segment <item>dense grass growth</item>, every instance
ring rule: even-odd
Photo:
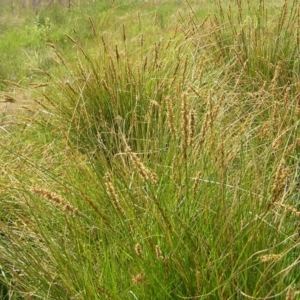
[[[299,299],[299,218],[300,144],[299,127],[300,117],[299,94],[299,1],[285,2],[277,8],[261,0],[258,4],[238,1],[230,6],[224,0],[209,6],[206,17],[198,3],[167,1],[161,4],[132,2],[128,4],[112,3],[106,7],[105,20],[89,12],[80,22],[83,32],[66,30],[66,43],[45,40],[54,65],[49,69],[40,68],[40,79],[46,81],[35,95],[36,109],[24,121],[22,126],[1,134],[1,140],[0,283],[0,294],[6,299]],[[54,17],[60,13],[52,11]]]

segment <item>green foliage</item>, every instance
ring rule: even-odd
[[[298,32],[299,17],[295,10],[298,0],[277,10],[261,1],[259,7],[238,1],[228,10],[223,2],[215,5],[216,14],[203,18],[200,6],[193,2],[182,4],[168,0],[163,4],[133,2],[127,3],[94,4],[103,7],[99,20],[90,8],[79,18],[77,8],[68,12],[79,19],[73,33],[58,11],[41,12],[35,25],[34,41],[51,42],[46,54],[52,57],[53,65],[38,77],[47,79],[46,85],[34,86],[41,91],[36,96],[36,109],[31,120],[26,118],[23,126],[1,136],[1,160],[0,262],[6,269],[0,278],[2,297],[10,295],[20,299],[78,299],[298,299],[300,285],[297,267],[299,263],[299,108],[296,59],[298,52],[298,41],[292,38]],[[66,24],[65,36],[55,32],[56,21]],[[266,15],[269,10],[274,11],[272,20]]]
[[[38,47],[41,43],[43,44],[47,42],[48,40],[48,36],[51,31],[52,24],[51,23],[50,18],[47,17],[42,19],[38,14],[36,17],[33,25],[26,28],[28,32],[29,36],[30,35],[32,39],[31,45],[35,45],[36,42]]]
[[[12,24],[11,28],[6,27],[5,23],[0,25],[2,30],[0,36],[1,39],[0,50],[1,59],[0,64],[0,80],[7,80],[19,83],[27,84],[35,78],[32,74],[31,68],[35,67],[30,63],[35,61],[36,58],[38,60],[41,55],[45,55],[44,46],[45,43],[51,30],[51,23],[49,18],[42,20],[37,16],[31,24],[25,25],[25,20],[22,20],[18,23]],[[28,13],[24,12],[25,16],[28,15],[32,20],[33,16]]]

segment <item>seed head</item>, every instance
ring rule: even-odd
[[[111,198],[113,204],[115,208],[119,211],[122,216],[124,216],[126,215],[125,212],[120,204],[118,195],[117,194],[113,185],[110,174],[108,173],[106,173],[104,177],[105,184],[107,193]]]
[[[155,247],[155,251],[157,259],[162,261],[164,258],[162,254],[162,252],[159,245],[156,245]]]
[[[270,262],[279,260],[282,256],[281,254],[267,254],[269,255],[264,255],[259,257],[260,261],[263,262]]]
[[[50,201],[56,205],[60,207],[64,210],[69,212],[74,215],[78,215],[78,209],[73,206],[67,201],[61,197],[56,194],[44,189],[32,188],[31,191],[36,194],[38,194],[42,196]]]
[[[136,275],[137,276],[132,276],[132,280],[135,285],[136,285],[143,282],[145,277],[145,276],[144,272],[142,272]]]
[[[142,249],[140,244],[138,242],[135,246],[135,251],[138,256],[142,257]]]
[[[128,154],[129,158],[133,165],[135,169],[139,172],[140,176],[146,180],[150,180],[153,184],[157,184],[158,182],[158,177],[155,172],[147,168],[146,167],[141,161],[136,154],[132,152],[131,148],[128,145],[126,148],[126,153]]]

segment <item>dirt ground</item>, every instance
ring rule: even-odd
[[[0,132],[8,132],[12,125],[16,125],[21,123],[32,114],[33,102],[30,98],[29,94],[20,93],[20,91],[18,92],[8,93],[4,93],[0,92]]]

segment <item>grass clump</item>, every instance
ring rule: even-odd
[[[296,60],[298,49],[297,39],[292,39],[300,17],[294,12],[299,3],[285,4],[278,11],[261,1],[258,8],[238,2],[227,10],[221,2],[216,3],[216,14],[200,20],[197,4],[187,3],[189,14],[180,12],[165,19],[163,26],[150,15],[142,11],[143,5],[131,4],[141,10],[135,24],[130,17],[122,19],[121,25],[113,32],[104,32],[94,18],[88,18],[92,35],[86,48],[78,36],[66,34],[74,53],[66,55],[60,46],[48,43],[56,65],[55,72],[43,71],[49,83],[38,96],[36,113],[28,126],[3,136],[1,158],[3,179],[1,193],[3,209],[0,214],[1,232],[0,252],[2,293],[5,297],[44,299],[245,299],[297,299],[299,292],[299,277],[297,269],[299,262],[299,109]],[[266,42],[266,36],[277,36],[275,44]],[[268,9],[275,10],[271,21],[267,16]],[[159,31],[159,38],[153,38],[152,31]],[[114,7],[111,14],[119,11]]]

